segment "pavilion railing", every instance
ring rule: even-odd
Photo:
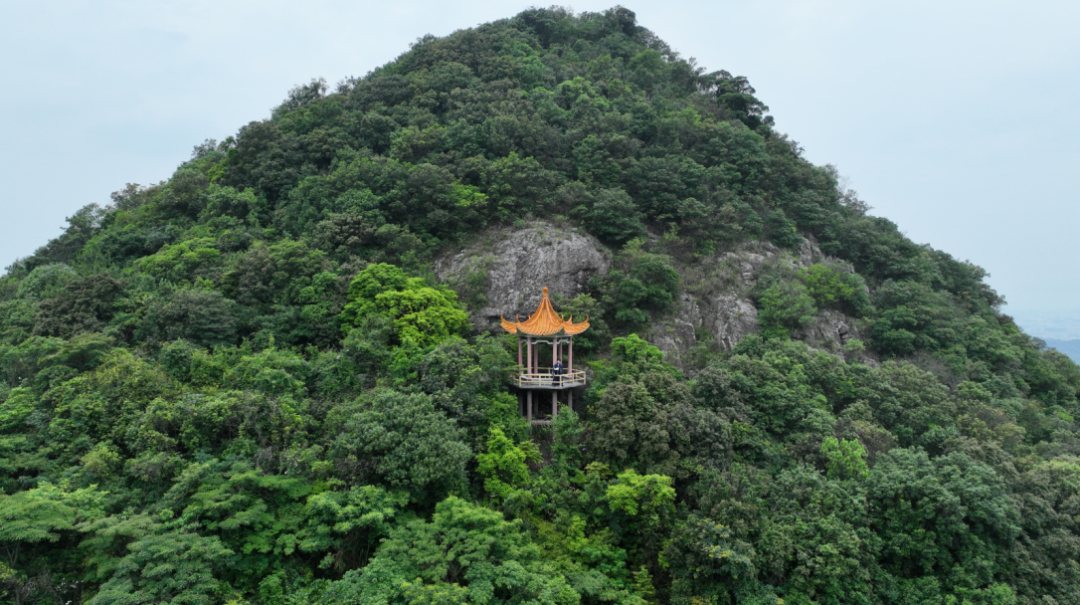
[[[536,373],[522,373],[517,376],[516,380],[518,388],[543,387],[551,388],[556,387],[567,387],[584,385],[586,380],[585,370],[575,370],[571,371],[565,370],[560,374],[552,375],[550,368],[540,367]]]

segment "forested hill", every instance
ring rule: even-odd
[[[107,205],[82,208],[62,235],[9,268],[0,285],[0,596],[9,603],[496,604],[1080,604],[1080,367],[1025,335],[1004,315],[980,268],[911,241],[838,184],[834,169],[811,165],[774,122],[746,79],[685,61],[622,8],[577,15],[552,7],[442,37],[424,37],[392,63],[330,91],[322,81],[296,87],[268,119],[250,123],[222,142],[205,142],[165,183],[124,188]],[[575,362],[590,367],[590,387],[552,427],[532,427],[520,419],[509,378],[516,366],[514,337],[475,330],[468,316],[482,298],[434,279],[433,261],[485,233],[512,230],[538,218],[594,236],[610,250],[611,269],[558,308],[592,320]],[[752,294],[761,330],[730,349],[706,338],[678,369],[640,334],[674,312],[688,275],[753,242],[794,251],[811,240],[829,259],[799,270],[780,262],[760,278]],[[794,338],[823,310],[851,317],[865,337],[830,353]]]

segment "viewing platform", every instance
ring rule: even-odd
[[[586,382],[585,370],[566,370],[560,375],[551,374],[550,368],[539,368],[539,373],[522,373],[516,377],[516,386],[520,389],[551,390],[562,390],[585,386]]]

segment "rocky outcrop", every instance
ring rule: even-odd
[[[664,351],[669,361],[678,365],[685,365],[686,357],[694,348],[703,345],[730,350],[747,335],[759,333],[758,311],[749,295],[764,273],[781,269],[802,270],[815,263],[829,260],[812,241],[804,240],[799,248],[792,251],[783,250],[769,243],[749,242],[714,259],[683,270],[683,293],[678,300],[672,316],[652,327],[648,336],[650,341]],[[838,352],[848,340],[862,338],[855,319],[834,310],[822,310],[817,313],[813,321],[793,336],[817,348]]]
[[[680,297],[675,310],[675,317],[661,322],[651,330],[649,341],[665,352],[669,360],[678,364],[687,351],[698,344],[698,335],[707,335],[725,350],[731,350],[745,335],[758,333],[757,310],[752,301],[747,298],[722,294],[701,298],[685,293]]]
[[[821,310],[816,313],[813,321],[796,333],[795,337],[822,348],[836,352],[851,339],[862,340],[862,335],[854,319],[846,314],[833,310]]]
[[[539,303],[542,287],[547,286],[555,299],[568,300],[589,290],[589,283],[595,276],[606,274],[611,267],[610,252],[594,238],[575,229],[558,227],[548,222],[536,222],[520,229],[490,231],[468,246],[450,252],[435,263],[436,277],[452,286],[473,311],[472,321],[478,330],[496,330],[500,316],[510,317],[531,313]],[[702,346],[731,350],[747,335],[759,333],[758,311],[749,295],[764,275],[778,272],[790,275],[813,264],[830,261],[813,242],[806,240],[795,250],[785,250],[766,242],[749,242],[712,259],[679,268],[682,279],[682,292],[669,314],[652,325],[644,337],[664,351],[669,361],[684,367],[695,349]],[[855,319],[834,310],[820,310],[812,322],[793,336],[815,347],[839,353],[849,340],[862,338]]]
[[[590,280],[598,274],[606,274],[610,267],[610,254],[596,239],[573,228],[560,228],[546,222],[536,222],[524,228],[510,231],[492,231],[484,235],[474,244],[445,256],[435,263],[435,273],[440,280],[450,283],[466,298],[471,298],[474,324],[481,329],[490,329],[497,325],[500,316],[512,317],[518,314],[525,315],[533,311],[539,303],[542,287],[547,286],[554,297],[568,299],[587,291]]]

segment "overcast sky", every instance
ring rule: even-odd
[[[1080,1],[827,0],[657,1],[627,1],[639,20],[686,57],[696,57],[702,66],[747,76],[783,131],[801,144],[811,162],[836,165],[876,214],[892,219],[911,238],[987,268],[991,284],[1010,301],[1006,310],[1021,319],[1044,314],[1080,318],[1077,240],[1080,206],[1074,182],[1080,157],[1077,100],[1080,89]],[[322,76],[331,83],[363,74],[403,53],[414,39],[428,33],[438,35],[519,13],[529,2],[470,0],[351,2],[327,0],[7,1],[0,4],[0,184],[0,267],[25,256],[59,232],[66,216],[87,203],[109,203],[109,194],[130,182],[145,184],[164,180],[204,138],[223,139],[249,121],[266,118],[292,86]],[[567,4],[578,12],[602,10],[613,3],[588,1]]]

